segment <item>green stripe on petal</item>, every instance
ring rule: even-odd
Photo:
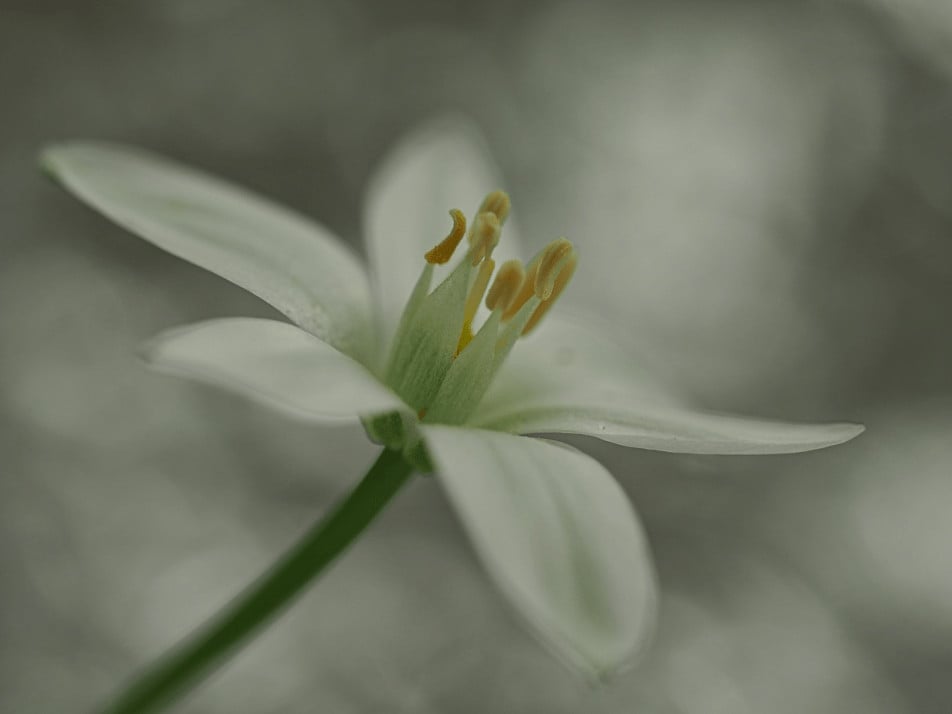
[[[213,384],[242,394],[295,417],[320,421],[348,419],[398,410],[406,410],[406,406],[359,363],[308,333],[290,324],[265,319],[243,318],[228,318],[195,324],[162,333],[143,347],[142,354],[150,365],[161,371]]]
[[[42,166],[69,191],[126,229],[177,256],[224,277],[265,300],[303,328],[366,364],[372,359],[372,308],[368,279],[362,265],[328,230],[291,211],[248,191],[144,151],[102,143],[68,143],[47,148],[42,155]]]
[[[624,492],[599,463],[567,446],[499,433],[453,427],[425,425],[421,428],[439,479],[489,574],[543,643],[589,680],[602,680],[629,666],[646,643],[656,617],[656,581],[642,530]]]

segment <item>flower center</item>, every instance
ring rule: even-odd
[[[395,332],[383,379],[415,411],[419,420],[434,423],[461,424],[471,415],[518,338],[532,331],[563,291],[575,270],[578,258],[573,244],[563,237],[548,244],[525,265],[517,260],[505,261],[497,270],[492,255],[501,237],[502,229],[511,209],[508,194],[496,190],[485,197],[468,229],[465,217],[457,208],[450,211],[453,224],[448,235],[424,255],[425,263]],[[431,291],[434,266],[449,263],[466,236],[467,251],[438,286]],[[489,312],[477,326],[480,305],[484,303]]]

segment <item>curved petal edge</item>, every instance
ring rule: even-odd
[[[287,208],[230,183],[140,149],[99,142],[70,142],[47,147],[41,154],[41,167],[68,191],[127,230],[173,254],[233,282],[265,300],[303,328],[364,362],[370,361],[373,348],[373,316],[368,278],[362,265],[327,229]]]
[[[436,474],[489,575],[540,641],[577,672],[593,682],[605,680],[630,667],[650,639],[656,617],[656,580],[644,534],[625,493],[598,462],[565,445],[506,434],[473,429],[424,425],[421,430],[436,469]]]
[[[271,320],[250,318],[227,318],[198,323],[164,332],[143,345],[140,352],[147,363],[159,371],[208,383],[239,393],[293,417],[321,421],[334,421],[407,408],[397,396],[391,392],[360,364],[309,333],[289,324]]]
[[[860,435],[866,429],[862,425],[850,423],[829,423],[819,424],[772,421],[699,411],[667,405],[646,404],[630,406],[607,403],[597,404],[581,399],[561,403],[554,397],[549,404],[526,409],[515,408],[504,414],[497,414],[485,427],[525,434],[548,433],[570,433],[591,436],[624,446],[678,453],[738,455],[756,455],[796,453],[826,448],[844,443]]]

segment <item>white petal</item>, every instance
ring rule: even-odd
[[[539,440],[479,430],[442,426],[423,426],[423,433],[439,478],[489,574],[542,641],[579,672],[592,679],[604,679],[631,664],[650,634],[656,615],[656,584],[646,541],[626,495],[599,463],[569,447]]]
[[[310,334],[290,324],[270,320],[247,318],[228,318],[200,323],[165,332],[146,344],[143,349],[144,359],[161,371],[196,379],[236,391],[299,418],[320,420],[350,418],[406,408],[398,397],[385,387],[359,363]]]
[[[478,425],[494,423],[515,411],[523,411],[549,405],[553,398],[564,399],[570,394],[605,395],[633,402],[672,405],[685,404],[684,399],[664,382],[652,376],[644,367],[655,362],[611,332],[609,325],[600,323],[595,316],[571,314],[555,308],[531,334],[517,342],[499,372],[471,422]],[[655,366],[654,372],[662,371]]]
[[[424,125],[400,142],[382,163],[369,186],[364,218],[367,249],[378,295],[386,336],[392,332],[424,264],[423,254],[446,236],[452,224],[448,212],[452,207],[462,210],[470,220],[486,194],[493,190],[506,188],[498,171],[492,163],[486,142],[471,123],[457,118],[443,118]],[[511,215],[504,227],[502,239],[494,254],[497,263],[520,254],[520,241],[514,219]]]
[[[863,425],[848,423],[796,423],[749,418],[646,403],[612,404],[613,395],[586,395],[577,393],[550,395],[546,403],[501,413],[481,426],[523,434],[546,433],[569,433],[587,435],[625,446],[679,453],[710,454],[770,454],[793,453],[820,449],[849,441],[864,431]]]
[[[72,193],[125,228],[173,254],[224,277],[270,303],[297,324],[349,354],[369,361],[371,345],[372,309],[367,275],[358,260],[323,227],[248,191],[141,150],[100,143],[67,143],[44,150],[42,165]]]
[[[574,433],[588,435],[625,446],[673,452],[715,454],[761,454],[802,452],[836,445],[852,439],[864,430],[860,425],[846,423],[808,424],[761,420],[694,410],[678,393],[651,378],[638,365],[643,358],[617,338],[563,314],[550,314],[533,334],[518,343],[470,423],[475,426],[517,433]]]

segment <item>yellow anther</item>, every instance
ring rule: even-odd
[[[489,258],[499,241],[501,232],[501,222],[494,212],[485,211],[478,214],[473,224],[471,243],[472,266],[476,266],[482,261]]]
[[[437,245],[426,253],[424,257],[426,261],[431,264],[444,264],[449,261],[466,232],[466,221],[465,217],[461,211],[457,209],[451,209],[449,213],[453,220],[453,226],[449,234]]]
[[[548,295],[534,311],[522,331],[522,335],[526,335],[533,330],[546,313],[556,301],[573,275],[577,266],[577,255],[573,248],[567,258],[558,261],[559,269],[553,280],[551,289]]]
[[[571,242],[564,238],[560,238],[547,246],[532,259],[526,269],[526,275],[518,291],[508,304],[502,316],[503,320],[511,320],[533,295],[543,301],[531,316],[523,333],[524,335],[533,328],[556,300],[573,274],[577,264],[577,255]]]
[[[576,260],[574,246],[565,238],[560,238],[551,243],[544,249],[538,262],[533,281],[533,288],[535,295],[544,301],[550,298],[553,292],[557,279],[565,270],[568,265]]]
[[[509,215],[511,207],[511,202],[508,194],[500,190],[496,190],[486,196],[481,205],[478,212],[490,212],[496,215],[499,220],[500,224],[504,224]]]
[[[526,274],[525,269],[519,260],[509,260],[501,265],[486,297],[486,306],[491,310],[499,309],[505,311],[518,293],[523,284]]]
[[[476,214],[489,213],[494,214],[499,221],[500,226],[504,224],[509,215],[511,207],[511,203],[508,194],[500,190],[489,193],[483,200]],[[470,229],[468,240],[470,245],[474,244],[476,229],[475,222]]]
[[[534,257],[525,268],[525,275],[516,293],[510,300],[502,315],[502,319],[506,321],[514,317],[523,306],[534,294],[534,285],[541,258],[541,253]]]

